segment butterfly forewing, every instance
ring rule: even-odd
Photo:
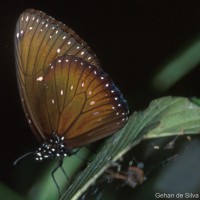
[[[66,146],[72,148],[81,146],[95,141],[111,134],[123,127],[127,120],[128,110],[126,102],[121,93],[116,87],[111,79],[103,72],[95,55],[84,41],[65,25],[39,11],[31,10],[26,10],[20,17],[17,23],[15,41],[15,51],[17,67],[17,75],[20,94],[27,119],[37,138],[43,141],[54,132],[59,136],[64,136]]]
[[[62,23],[57,21],[44,13],[40,11],[29,9],[22,13],[18,20],[16,27],[16,33],[15,42],[16,54],[19,58],[18,64],[24,75],[31,75],[36,74],[40,71],[44,72],[55,59],[60,56],[64,54],[69,54],[74,55],[81,58],[85,60],[89,63],[95,66],[99,67],[99,63],[95,55],[91,50],[89,46],[71,29]]]

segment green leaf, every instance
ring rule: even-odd
[[[170,102],[170,98],[166,103],[166,105],[163,110],[160,110],[156,109],[155,111],[157,114],[156,118],[152,119],[151,124],[155,124],[155,123],[159,124],[155,129],[149,130],[147,134],[146,133],[145,138],[152,138],[159,137],[176,135],[191,134],[195,134],[200,133],[200,107],[189,100],[185,98],[174,98],[174,100]],[[156,100],[152,103],[157,104]]]
[[[178,97],[165,97],[153,101],[150,105],[146,110],[142,112],[134,113],[130,118],[126,126],[121,130],[106,140],[99,153],[98,153],[93,161],[83,172],[65,192],[61,199],[64,200],[74,200],[79,198],[87,189],[90,185],[94,184],[98,177],[110,166],[117,160],[121,157],[129,150],[140,142],[144,138],[160,137],[172,135],[176,135],[185,133],[192,134],[199,133],[200,129],[200,107],[190,101],[186,98]]]
[[[196,97],[192,97],[190,100],[194,103],[198,105],[199,107],[200,105],[200,99]]]

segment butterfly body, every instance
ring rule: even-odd
[[[70,149],[65,147],[64,142],[63,144],[64,137],[59,137],[56,133],[52,133],[49,138],[50,139],[46,139],[34,154],[36,160],[41,161],[44,159],[51,159],[56,158],[63,159],[64,157],[73,155],[73,151]]]

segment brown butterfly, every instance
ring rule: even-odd
[[[126,124],[128,117],[128,106],[121,93],[107,74],[103,72],[96,56],[85,42],[71,29],[62,23],[40,11],[32,9],[28,9],[21,14],[16,24],[15,39],[15,54],[17,70],[17,78],[21,99],[26,117],[30,126],[41,145],[33,154],[37,160],[42,160],[46,158],[60,158],[61,164],[64,157],[72,155],[74,149],[93,142],[108,136],[112,134],[121,128]]]

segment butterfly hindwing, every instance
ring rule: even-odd
[[[26,92],[29,96],[28,101],[36,121],[41,130],[37,130],[47,135],[52,132],[56,132],[60,136],[64,136],[67,145],[73,147],[80,145],[75,141],[80,137],[84,138],[80,141],[81,145],[109,135],[118,129],[121,128],[126,121],[127,111],[126,103],[116,87],[109,77],[99,69],[91,65],[80,58],[68,55],[64,55],[55,60],[43,76],[38,76],[28,80],[29,84],[33,86],[26,88]]]

